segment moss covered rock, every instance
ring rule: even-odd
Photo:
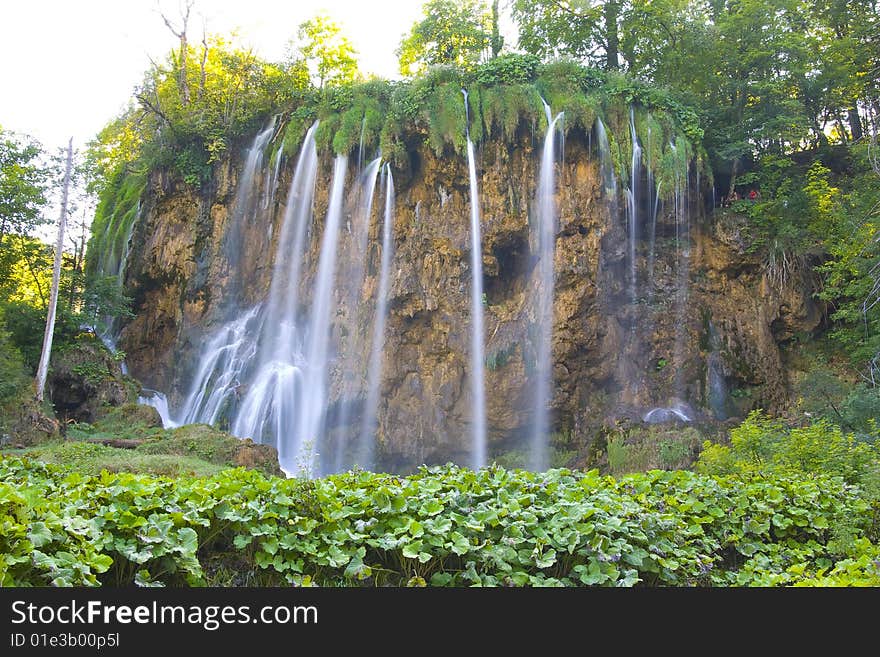
[[[137,449],[150,454],[175,454],[183,457],[196,458],[217,465],[255,469],[271,475],[283,475],[279,467],[276,449],[268,445],[257,444],[248,439],[241,440],[229,434],[204,424],[194,424],[163,432]]]
[[[135,402],[139,386],[123,374],[120,359],[109,351],[96,336],[83,335],[80,339],[53,354],[47,385],[47,396],[51,401],[60,420],[65,423],[71,421],[93,423],[106,413],[108,407],[116,407]]]

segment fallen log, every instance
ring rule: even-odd
[[[85,441],[86,442],[122,449],[134,449],[141,445],[144,441],[140,440],[126,439],[104,439],[92,438]]]

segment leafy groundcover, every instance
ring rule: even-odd
[[[855,486],[830,477],[796,478],[781,476],[727,477],[702,475],[684,471],[654,471],[616,479],[589,472],[558,469],[539,474],[493,467],[475,471],[451,466],[424,468],[407,477],[357,471],[310,481],[269,477],[254,471],[231,469],[206,478],[169,478],[104,472],[91,477],[19,457],[0,458],[0,584],[7,586],[56,585],[136,585],[507,586],[616,586],[880,585],[876,511]]]

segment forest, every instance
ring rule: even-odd
[[[362,73],[355,46],[335,17],[322,12],[293,27],[284,60],[266,62],[231,35],[202,33],[192,0],[160,18],[178,46],[147,67],[124,108],[85,146],[55,149],[0,122],[0,586],[879,586],[880,566],[880,8],[874,0],[431,0],[395,47],[400,76],[390,81]]]

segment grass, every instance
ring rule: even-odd
[[[65,439],[46,442],[29,448],[3,451],[9,453],[23,454],[41,462],[66,466],[85,474],[98,474],[103,470],[169,476],[210,476],[226,468],[244,466],[260,470],[268,475],[279,474],[276,461],[269,459],[267,454],[254,450],[248,463],[237,459],[242,450],[248,449],[248,445],[235,437],[206,425],[190,425],[170,430],[155,426],[147,407],[135,405],[128,405],[109,410],[105,416],[94,424],[76,423],[68,425]],[[93,441],[120,440],[142,441],[140,445],[131,450],[103,445]]]
[[[646,427],[626,432],[620,431],[608,436],[606,446],[607,468],[610,474],[615,476],[658,469],[668,470],[689,469],[698,455],[704,437],[693,427]]]
[[[122,449],[76,440],[66,440],[45,443],[39,446],[17,451],[41,462],[65,466],[77,472],[89,475],[98,475],[103,469],[113,473],[122,472],[168,476],[208,476],[218,473],[226,467],[208,462],[203,459],[175,454],[149,454],[137,449]]]

